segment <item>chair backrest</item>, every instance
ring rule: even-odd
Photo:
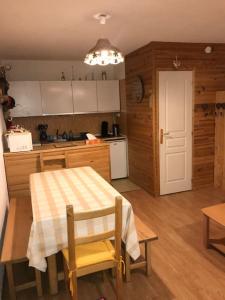
[[[69,263],[69,268],[73,270],[76,269],[75,248],[76,245],[84,244],[108,239],[115,236],[115,259],[119,261],[121,253],[121,245],[122,223],[122,197],[118,195],[115,199],[115,205],[104,209],[99,210],[82,212],[78,213],[74,213],[72,205],[67,205],[67,227],[68,241]],[[105,216],[115,214],[115,228],[112,230],[98,234],[95,234],[88,236],[78,238],[77,239],[75,235],[74,224],[75,221],[87,220]]]
[[[54,164],[53,163],[55,161],[62,161],[66,169],[67,167],[67,158],[66,154],[50,155],[48,154],[50,153],[40,153],[40,160],[41,172],[50,170],[54,170]],[[53,162],[51,163],[53,164],[49,164],[48,162]],[[55,168],[55,169],[59,169],[57,168]]]

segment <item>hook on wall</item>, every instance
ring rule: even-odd
[[[215,106],[215,114],[216,118],[218,116],[224,116],[225,104],[225,103],[216,103]]]
[[[181,67],[181,62],[182,61],[178,60],[177,54],[174,61],[173,59],[173,65],[175,69],[179,69],[180,65]]]
[[[201,111],[203,112],[205,117],[212,116],[214,116],[215,112],[215,104],[213,103],[202,103],[200,104],[195,104],[195,111]]]

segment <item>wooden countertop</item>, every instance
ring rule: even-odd
[[[91,144],[93,145],[87,144],[85,144],[85,141],[74,141],[70,142],[54,143],[53,143],[41,145],[42,146],[35,146],[34,145],[33,150],[29,151],[17,152],[12,152],[6,151],[4,152],[4,156],[11,156],[24,155],[35,154],[43,152],[53,152],[70,150],[83,149],[98,147],[102,147],[109,146],[106,142],[103,141],[103,142],[96,144]]]

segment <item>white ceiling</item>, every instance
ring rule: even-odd
[[[225,0],[110,0],[81,0],[6,0],[0,0],[0,58],[21,59],[82,59],[89,48],[93,47],[99,37],[108,37],[113,44],[118,47],[126,54],[152,41],[197,42],[220,42],[225,43]],[[109,12],[112,16],[105,26],[97,23],[91,16],[100,12]]]

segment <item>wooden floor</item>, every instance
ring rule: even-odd
[[[123,194],[132,203],[135,213],[140,216],[142,220],[149,224],[152,228],[159,236],[159,240],[154,242],[152,246],[152,262],[153,270],[152,274],[148,279],[142,272],[138,270],[132,273],[132,283],[123,283],[123,299],[136,300],[158,299],[165,300],[169,299],[188,300],[220,300],[225,299],[225,257],[214,250],[205,250],[202,244],[202,217],[200,209],[204,207],[225,201],[225,193],[212,189],[208,188],[203,190],[180,193],[162,197],[154,198],[142,190],[128,192]],[[113,282],[110,275],[106,274],[105,280],[95,274],[91,276],[80,279],[78,285],[79,295],[79,299],[84,300],[96,300],[101,296],[105,296],[107,300],[115,299],[112,287]],[[69,298],[65,291],[63,282],[60,282],[60,292],[57,296],[51,297],[47,294],[47,280],[45,280],[45,295],[42,299],[51,299],[60,300]],[[23,292],[18,293],[18,300],[38,299],[34,288]],[[8,299],[7,292],[6,281],[3,299]]]

